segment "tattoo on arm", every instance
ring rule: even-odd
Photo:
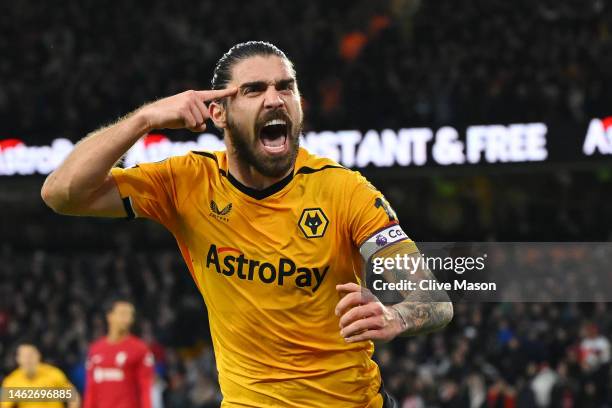
[[[452,317],[452,303],[448,302],[419,302],[405,301],[391,307],[398,313],[402,321],[405,335],[411,335],[422,334],[435,331],[445,326],[449,323]]]
[[[447,294],[444,290],[420,290],[418,282],[422,280],[435,280],[435,275],[427,267],[419,268],[413,273],[409,270],[395,268],[384,272],[383,277],[389,282],[399,282],[403,280],[409,280],[416,283],[416,290],[402,291],[403,301],[392,306],[402,322],[404,335],[410,335],[423,334],[441,329],[449,323],[453,315],[453,307]],[[414,247],[404,243],[399,243],[381,251],[376,255],[382,257],[393,257],[397,254],[406,254],[410,257],[421,257],[420,252],[414,252]]]

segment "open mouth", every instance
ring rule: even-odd
[[[273,119],[266,122],[259,132],[259,137],[265,151],[272,153],[282,153],[288,148],[288,127],[287,122],[283,119]]]

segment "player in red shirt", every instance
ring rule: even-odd
[[[84,403],[84,408],[151,408],[151,396],[154,372],[153,365],[153,356],[148,347],[143,341],[130,334],[130,329],[134,321],[135,310],[133,304],[126,300],[115,300],[109,304],[106,314],[108,326],[108,334],[92,344],[88,354],[86,366],[87,372]]]

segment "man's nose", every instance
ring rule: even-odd
[[[273,86],[269,86],[265,92],[264,101],[264,107],[270,109],[277,109],[284,106],[284,101],[281,96],[280,92]]]

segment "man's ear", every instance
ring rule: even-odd
[[[227,124],[226,117],[226,108],[225,104],[215,101],[210,103],[208,108],[210,117],[216,127],[221,130],[226,128]]]

